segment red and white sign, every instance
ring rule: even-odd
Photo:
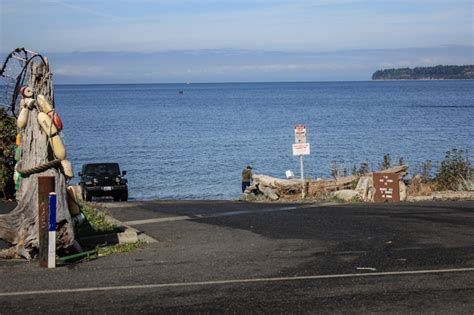
[[[305,143],[307,142],[306,137],[306,126],[302,124],[297,124],[299,125],[295,125],[294,129],[295,139],[295,143],[297,144],[301,143]]]
[[[295,143],[297,144],[293,144],[293,154],[294,156],[303,155],[309,155],[310,153],[310,144],[308,143]]]

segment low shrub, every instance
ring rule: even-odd
[[[442,162],[434,179],[435,189],[439,191],[444,190],[451,190],[455,191],[467,189],[471,179],[472,169],[469,159],[465,155],[463,150],[452,149],[451,151],[447,151],[444,159]]]

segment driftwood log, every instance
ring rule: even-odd
[[[57,245],[58,249],[71,247],[75,240],[73,227],[67,205],[66,178],[58,168],[52,168],[47,170],[21,179],[20,187],[17,193],[18,206],[9,213],[0,216],[0,238],[9,243],[11,247],[0,253],[0,257],[6,258],[17,257],[22,257],[30,260],[35,258],[38,253],[38,207],[38,176],[55,176],[55,191],[57,195]],[[35,106],[30,112],[26,127],[20,131],[22,152],[21,169],[29,169],[53,160],[54,158],[47,136],[41,129],[37,119],[38,110]],[[34,89],[35,95],[43,94],[54,106],[53,88],[50,69],[46,58],[44,63],[39,64],[35,63],[31,64],[28,86]]]
[[[253,175],[254,182],[253,185],[249,187],[246,192],[249,193],[254,192],[261,193],[269,199],[273,200],[284,199],[296,199],[300,198],[302,187],[301,179],[280,179],[265,175]],[[306,192],[305,193],[308,198],[319,199],[323,199],[329,196],[330,193],[341,190],[354,189],[356,184],[359,186],[361,180],[363,179],[372,177],[372,173],[368,173],[363,176],[349,176],[326,180],[306,180],[305,185]],[[381,171],[383,173],[397,173],[400,179],[406,175],[408,167],[405,165],[397,166]],[[364,186],[366,190],[369,189]],[[367,191],[363,194],[366,195]]]

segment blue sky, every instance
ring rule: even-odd
[[[16,47],[25,47],[48,56],[59,77],[65,82],[87,83],[108,82],[120,73],[131,73],[129,78],[120,77],[120,82],[177,82],[201,79],[205,81],[285,81],[285,68],[288,73],[288,80],[359,80],[370,79],[370,73],[382,67],[473,63],[474,30],[472,1],[452,0],[317,0],[300,1],[272,0],[224,0],[220,1],[202,0],[90,0],[78,1],[54,0],[0,0],[1,22],[0,52],[4,55]],[[152,56],[154,65],[143,66],[146,62],[139,59]],[[335,76],[335,71],[351,67],[340,76]],[[165,56],[167,65],[160,64],[160,57]],[[142,69],[142,76],[135,72],[137,68]]]

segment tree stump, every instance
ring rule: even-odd
[[[67,205],[66,178],[58,168],[52,168],[43,172],[31,175],[22,179],[17,195],[18,204],[16,208],[9,213],[0,216],[0,238],[8,242],[12,247],[0,253],[0,257],[6,258],[21,257],[31,260],[38,256],[38,238],[39,226],[38,213],[39,209],[38,198],[38,176],[55,176],[55,191],[57,195],[57,249],[71,248],[75,239],[74,231]],[[30,112],[26,127],[20,131],[21,139],[22,155],[20,163],[22,170],[38,166],[54,159],[53,153],[48,140],[48,136],[43,132],[38,122],[38,110],[35,106]],[[31,63],[30,68],[30,76],[27,85],[33,89],[36,96],[42,94],[54,105],[54,99],[52,81],[52,77],[47,60],[43,63]]]

